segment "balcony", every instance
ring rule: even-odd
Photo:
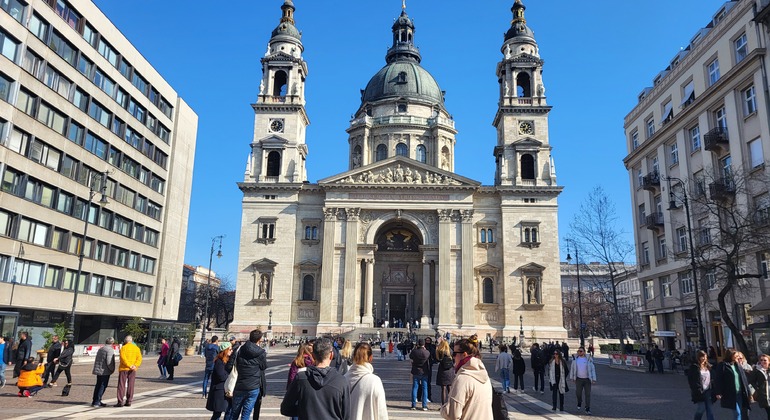
[[[704,148],[709,151],[716,152],[720,151],[724,149],[725,151],[729,146],[729,138],[727,128],[723,127],[716,127],[704,135]]]
[[[710,198],[713,200],[722,200],[734,197],[735,195],[735,187],[732,181],[726,178],[722,178],[716,180],[709,185]]]
[[[652,171],[642,178],[642,189],[650,191],[654,191],[658,188],[660,188],[660,177],[658,171]]]
[[[646,216],[645,220],[645,224],[648,229],[653,230],[657,230],[661,229],[664,225],[664,219],[662,213],[653,213]]]

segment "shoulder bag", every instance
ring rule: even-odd
[[[235,359],[234,360],[232,369],[227,378],[225,382],[225,397],[232,397],[236,384],[238,378],[237,363],[237,358],[240,348],[239,348],[234,355]]]

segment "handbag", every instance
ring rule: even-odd
[[[494,420],[501,420],[508,419],[508,413],[507,406],[504,400],[502,392],[493,391],[492,405],[493,417]]]
[[[181,355],[182,354],[178,352],[174,354],[173,359],[174,366],[177,366],[182,359],[184,357]]]
[[[235,360],[232,369],[227,378],[225,382],[225,396],[230,397],[232,396],[235,388],[238,377],[237,362],[238,350],[235,355]]]

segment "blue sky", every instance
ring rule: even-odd
[[[534,31],[545,63],[544,78],[550,106],[550,136],[559,184],[566,187],[559,200],[560,238],[568,236],[569,223],[592,188],[600,184],[616,203],[620,227],[633,244],[633,227],[627,173],[622,162],[626,152],[622,118],[635,106],[637,96],[725,2],[716,0],[634,1],[595,0],[590,2],[569,2],[565,0],[524,0],[528,24]],[[236,280],[242,196],[235,183],[242,181],[253,130],[253,103],[258,95],[262,58],[272,31],[280,21],[282,0],[234,0],[216,4],[173,0],[93,1],[197,113],[199,120],[193,187],[185,260],[186,264],[207,266],[212,236],[226,235],[222,247],[223,258],[214,261],[213,271]],[[390,28],[401,9],[401,0],[338,1],[324,0],[294,0],[296,25],[303,32],[304,56],[310,69],[306,87],[307,109],[311,122],[307,133],[309,182],[314,182],[347,169],[347,129],[350,117],[360,104],[360,90],[384,64],[384,55],[391,42]],[[512,1],[476,2],[456,0],[407,0],[407,11],[416,26],[415,42],[421,51],[424,66],[446,92],[446,105],[458,128],[455,165],[457,173],[489,185],[493,184],[495,131],[491,124],[497,108],[498,92],[495,68],[500,59],[503,34],[510,26]]]

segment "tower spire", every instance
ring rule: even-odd
[[[406,10],[406,0],[402,0],[402,10]]]
[[[513,19],[511,23],[513,25],[519,22],[526,25],[526,20],[524,14],[526,7],[521,0],[515,0],[513,7],[511,9],[513,13]]]

